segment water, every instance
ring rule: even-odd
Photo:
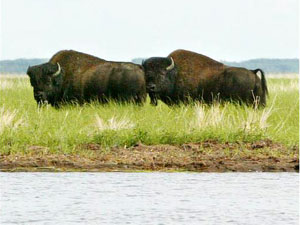
[[[157,224],[250,224],[256,225],[295,224],[299,224],[299,173],[293,173],[0,173],[1,195],[0,224],[134,224],[138,225]]]

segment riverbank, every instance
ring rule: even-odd
[[[246,143],[221,143],[211,140],[202,142],[177,145],[157,145],[147,146],[142,144],[138,144],[129,148],[122,148],[118,147],[107,149],[103,149],[99,144],[85,144],[78,146],[77,154],[67,154],[51,153],[50,149],[40,146],[31,146],[23,153],[17,153],[1,155],[0,162],[0,171],[4,172],[35,171],[87,171],[91,172],[118,171],[180,171],[205,172],[295,172],[299,171],[299,146],[287,147],[281,144],[272,142],[271,140],[265,140]]]

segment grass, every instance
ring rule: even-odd
[[[58,110],[50,106],[38,109],[33,96],[33,90],[26,76],[0,76],[0,145],[2,154],[26,153],[31,146],[43,146],[48,148],[51,153],[66,154],[78,154],[81,150],[78,146],[89,143],[97,143],[105,148],[114,147],[129,147],[141,142],[146,145],[167,144],[179,144],[204,141],[212,138],[221,142],[248,142],[267,139],[289,146],[299,145],[299,91],[298,80],[296,76],[285,78],[267,78],[270,95],[266,108],[257,110],[244,106],[235,105],[230,103],[210,106],[195,104],[186,106],[182,105],[174,107],[168,107],[160,101],[157,107],[150,106],[149,101],[142,107],[129,104],[120,105],[112,102],[106,105],[101,105],[96,102],[82,106],[74,105],[67,105]]]

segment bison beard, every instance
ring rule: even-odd
[[[157,104],[157,97],[155,93],[156,92],[149,92],[150,102],[151,105],[157,106],[158,102]]]

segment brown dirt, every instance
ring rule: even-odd
[[[254,171],[273,172],[294,172],[299,171],[299,152],[298,146],[289,147],[267,140],[258,141],[253,143],[221,143],[211,140],[199,143],[190,143],[176,146],[168,145],[160,145],[148,146],[141,144],[128,148],[112,148],[108,150],[104,149],[98,144],[85,144],[78,146],[77,154],[65,154],[51,153],[47,147],[39,146],[30,146],[25,153],[14,153],[0,156],[0,171],[106,171],[184,171],[207,172],[250,172]]]

